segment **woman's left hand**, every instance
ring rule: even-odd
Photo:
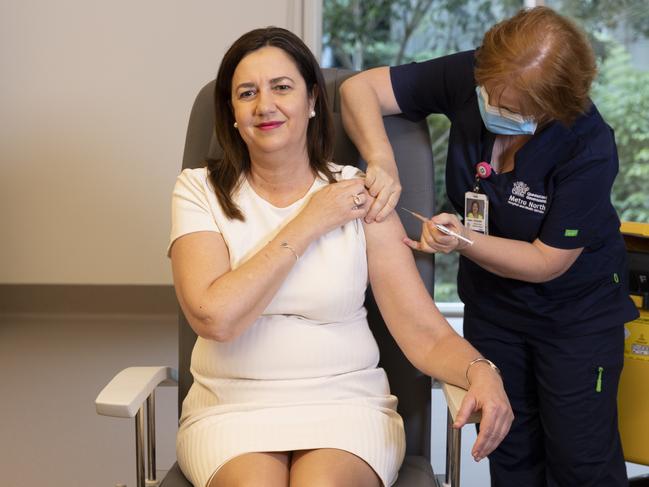
[[[432,217],[422,225],[422,232],[419,242],[406,237],[403,241],[412,249],[422,251],[428,253],[435,253],[440,252],[445,253],[449,253],[455,250],[462,250],[467,244],[452,236],[446,235],[435,227],[435,224],[440,224],[462,236],[466,236],[467,230],[456,216],[448,213],[442,213]]]
[[[475,368],[472,374],[472,383],[464,398],[455,420],[453,427],[458,429],[464,426],[470,415],[475,411],[481,411],[481,417],[479,433],[471,452],[475,461],[479,461],[494,451],[508,433],[514,418],[510,403],[504,390],[502,381],[498,373],[489,367],[483,365]]]

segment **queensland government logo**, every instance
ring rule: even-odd
[[[525,197],[526,194],[529,190],[530,189],[528,185],[523,182],[519,181],[513,183],[512,194],[521,197]]]
[[[546,211],[547,196],[542,194],[534,193],[530,192],[530,187],[525,183],[521,181],[517,181],[513,183],[510,196],[507,201],[508,204],[533,212],[542,214]]]

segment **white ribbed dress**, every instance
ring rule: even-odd
[[[377,473],[386,487],[395,482],[405,452],[405,438],[402,420],[396,412],[397,397],[391,395],[385,372],[378,367],[379,350],[367,322],[363,304],[367,281],[367,263],[364,231],[361,222],[353,221],[313,242],[300,258],[263,314],[240,337],[224,343],[198,338],[192,354],[191,366],[194,382],[183,404],[177,440],[177,459],[182,470],[195,487],[204,487],[214,473],[227,461],[243,453],[328,448],[347,450],[365,460]],[[277,208],[257,195],[245,179],[233,197],[247,219],[243,222],[225,217],[208,180],[207,169],[183,170],[173,192],[171,242],[185,234],[198,231],[221,232],[229,251],[231,268],[235,269],[265,245],[303,208],[311,194],[328,183],[318,177],[305,197],[285,208]],[[341,179],[355,177],[355,167],[331,165]]]

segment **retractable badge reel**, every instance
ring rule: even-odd
[[[473,190],[465,193],[464,208],[465,206],[464,225],[470,229],[488,235],[488,216],[489,204],[487,196],[480,192],[480,180],[489,178],[492,173],[492,167],[486,162],[481,162],[476,165],[476,172]]]

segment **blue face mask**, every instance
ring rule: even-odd
[[[492,107],[489,103],[488,95],[483,86],[478,86],[476,89],[478,103],[481,116],[486,128],[492,133],[504,135],[530,135],[534,134],[538,124],[531,118],[526,118],[521,115],[502,108]]]

